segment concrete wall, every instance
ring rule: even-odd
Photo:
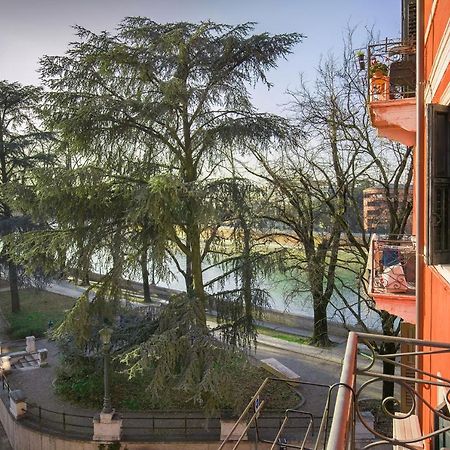
[[[297,327],[301,329],[308,330],[312,332],[313,328],[313,318],[308,316],[304,316],[272,310],[264,310],[263,315],[263,320],[282,325],[293,327]],[[328,330],[330,335],[347,337],[349,331],[342,325],[344,324],[328,321]],[[353,327],[348,327],[353,331],[363,331]]]

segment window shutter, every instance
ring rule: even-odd
[[[416,38],[416,0],[403,0],[402,5],[402,40],[405,42],[415,42]]]
[[[445,264],[450,263],[450,121],[449,107],[441,105],[434,105],[430,104],[428,107],[428,177],[428,232],[429,264]]]

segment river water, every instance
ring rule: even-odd
[[[305,286],[301,289],[296,289],[295,295],[291,294],[294,287],[294,283],[289,275],[278,270],[274,270],[269,275],[258,280],[258,286],[268,292],[270,296],[270,307],[276,311],[287,312],[304,316],[313,317],[312,296]],[[355,309],[359,312],[365,324],[372,329],[379,329],[379,319],[377,314],[370,310],[363,301],[358,306],[357,295],[351,290],[343,286],[342,291],[348,303],[353,304]],[[331,301],[332,304],[328,307],[327,314],[329,319],[336,322],[342,322],[342,314],[348,324],[352,325],[356,324],[356,319],[344,306],[343,302],[338,295],[334,294]],[[168,267],[172,275],[169,280],[155,278],[154,283],[160,286],[182,291],[185,291],[184,277],[177,270],[175,263],[171,262]],[[227,278],[225,282],[212,284],[208,288],[208,292],[213,293],[236,288],[236,279],[232,276]],[[207,283],[223,274],[223,267],[219,266],[204,268],[204,282]],[[93,269],[99,273],[104,273],[106,264],[98,255],[94,260]],[[135,271],[124,276],[138,282],[142,282],[142,277],[140,271]],[[341,274],[348,284],[357,286],[357,282],[351,279],[349,274]],[[184,267],[185,259],[179,255],[178,260],[180,267]],[[341,310],[341,315],[336,312],[336,308]]]

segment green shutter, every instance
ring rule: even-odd
[[[402,38],[403,42],[415,42],[416,38],[416,0],[403,0],[402,5]]]
[[[430,104],[428,107],[428,145],[427,147],[428,159],[428,232],[429,264],[450,264],[450,120],[449,107],[441,105]]]

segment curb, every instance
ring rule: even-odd
[[[343,363],[344,356],[330,349],[323,349],[306,345],[291,343],[278,339],[259,335],[257,339],[257,343],[265,346],[295,353],[301,355],[322,360],[340,365]]]

